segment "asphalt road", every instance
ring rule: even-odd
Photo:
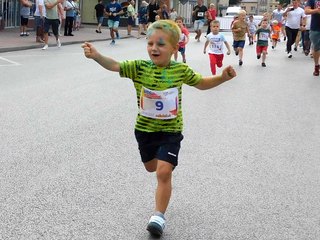
[[[44,52],[38,49],[0,54],[0,239],[102,239],[141,240],[150,238],[145,228],[154,207],[155,175],[146,172],[141,163],[133,132],[137,109],[133,85],[129,79],[121,79],[117,73],[108,72],[91,60],[85,58],[79,45],[69,45],[58,49],[53,47]],[[212,239],[249,240],[316,240],[320,239],[320,86],[320,77],[312,77],[313,65],[312,59],[296,51],[292,59],[287,59],[282,41],[276,50],[269,49],[266,68],[262,68],[256,57],[253,45],[245,47],[244,66],[238,67],[236,55],[225,56],[224,65],[234,65],[238,75],[235,79],[211,90],[201,91],[188,86],[184,87],[183,105],[185,127],[179,165],[174,172],[172,200],[166,214],[167,226],[162,239],[175,240],[208,240]],[[97,42],[95,47],[118,60],[148,58],[146,51],[146,39],[121,39],[113,48],[106,42]],[[202,53],[203,43],[197,43],[192,37],[187,47],[187,62],[195,70],[206,75],[210,74],[208,57]],[[225,34],[231,42],[230,33]]]

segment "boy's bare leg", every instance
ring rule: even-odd
[[[173,165],[167,162],[156,159],[154,159],[146,163],[145,162],[145,167],[148,172],[152,172],[156,171],[157,176],[158,184],[156,191],[155,198],[156,203],[155,206],[155,211],[158,211],[164,214],[166,210],[170,200],[171,196],[172,186],[171,182],[172,176]]]
[[[156,205],[155,210],[160,212],[164,214],[168,206],[171,196],[172,186],[171,182],[173,165],[169,163],[164,161],[158,160],[157,168],[156,172],[157,176],[158,184],[155,197],[156,203]]]

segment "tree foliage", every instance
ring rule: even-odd
[[[229,6],[238,6],[240,4],[241,0],[229,0]]]

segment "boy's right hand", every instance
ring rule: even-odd
[[[94,48],[92,44],[88,42],[86,42],[81,46],[84,50],[84,54],[87,58],[96,59],[97,59],[98,55],[99,55],[98,51]]]

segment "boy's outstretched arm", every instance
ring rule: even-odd
[[[203,77],[202,79],[195,87],[201,90],[205,90],[213,88],[225,82],[226,81],[230,80],[236,76],[236,73],[232,66],[225,67],[221,75],[211,76],[207,77]]]
[[[106,69],[111,71],[118,72],[120,71],[120,66],[119,62],[118,62],[113,59],[102,55],[95,49],[91,43],[87,42],[85,42],[82,46],[83,50],[84,48],[84,53],[87,58],[90,58],[94,60]]]

